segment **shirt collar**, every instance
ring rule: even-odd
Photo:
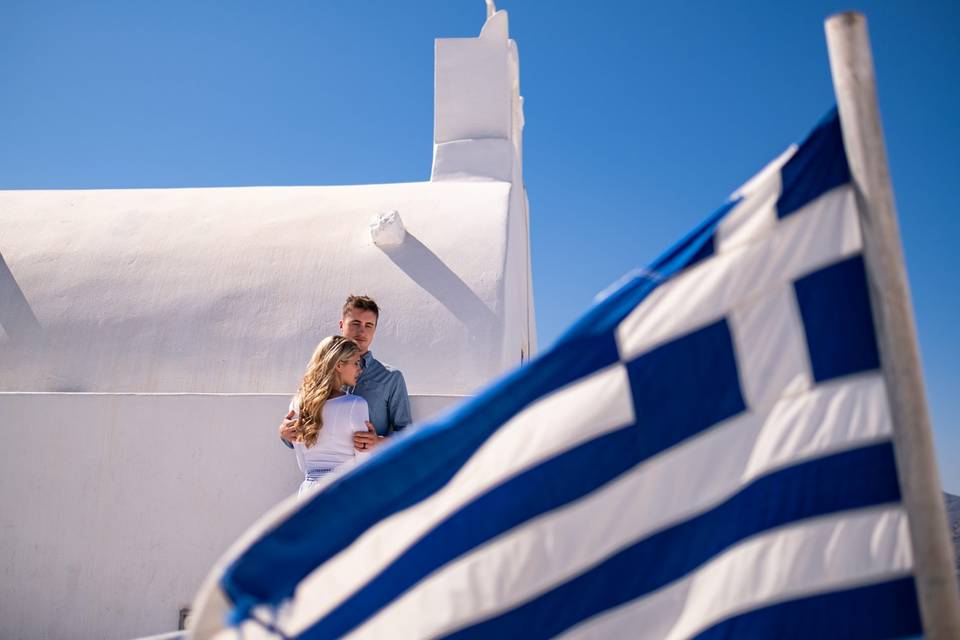
[[[360,373],[358,377],[357,384],[359,384],[362,379],[365,372],[367,371],[373,360],[372,352],[368,350],[361,358],[363,362],[363,368]],[[350,392],[353,393],[356,387],[355,385],[354,387],[350,387]]]

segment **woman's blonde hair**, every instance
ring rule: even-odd
[[[361,351],[356,343],[342,336],[337,335],[326,338],[319,343],[309,362],[307,369],[297,393],[300,408],[295,427],[298,438],[307,448],[315,444],[320,430],[323,426],[322,411],[324,405],[339,389],[336,368],[337,364],[346,361]]]

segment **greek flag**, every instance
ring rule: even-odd
[[[894,637],[921,633],[906,510],[901,503],[885,384],[881,373],[856,206],[836,111],[831,111],[800,146],[790,148],[658,260],[612,288],[550,349],[438,421],[423,425],[295,509],[289,508],[224,563],[215,591],[232,620],[223,637],[489,638]]]

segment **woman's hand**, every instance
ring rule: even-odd
[[[367,428],[367,432],[354,432],[354,446],[357,451],[368,452],[378,445],[381,439],[378,435],[374,426],[369,420],[365,422]]]
[[[278,428],[279,434],[281,439],[291,442],[295,442],[299,439],[296,432],[295,424],[296,424],[294,411],[290,410]]]

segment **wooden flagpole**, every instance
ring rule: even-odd
[[[902,497],[908,513],[919,601],[925,637],[932,639],[960,639],[960,605],[943,496],[937,470],[913,316],[878,105],[874,69],[865,16],[855,11],[830,16],[824,24],[843,137],[860,217],[873,315],[893,423],[896,457]]]

